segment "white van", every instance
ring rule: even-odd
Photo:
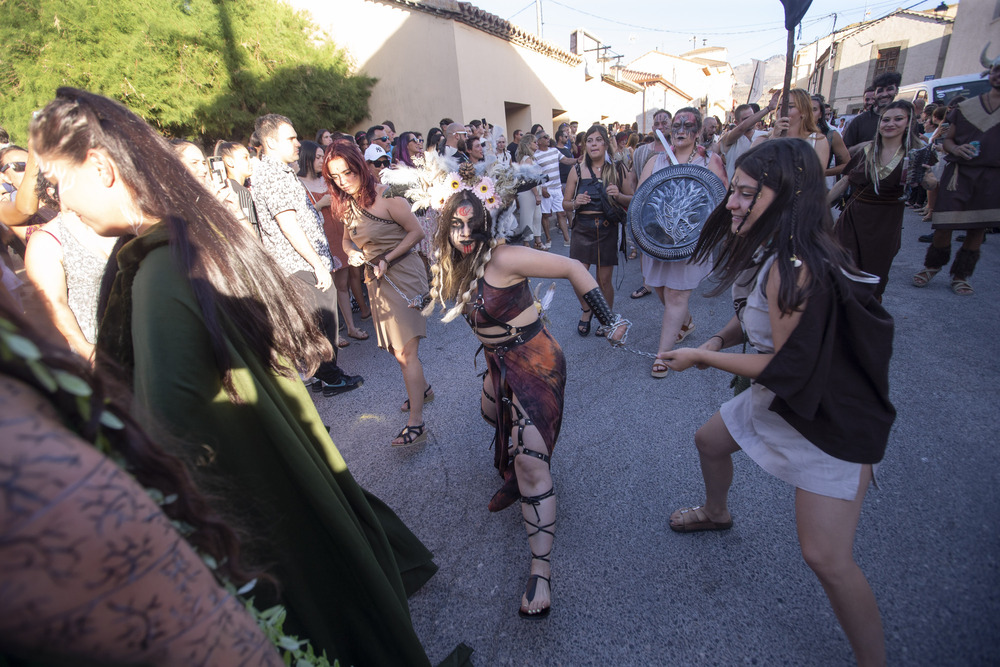
[[[959,95],[969,98],[988,92],[990,88],[988,77],[981,77],[979,73],[962,75],[924,81],[900,87],[895,99],[913,102],[921,98],[928,104],[946,104],[953,98]]]

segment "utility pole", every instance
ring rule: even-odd
[[[692,50],[696,49],[697,48],[696,46],[697,38],[696,36],[692,36]]]
[[[539,39],[543,39],[543,29],[541,0],[535,0],[536,10],[536,21],[537,27],[536,31]]]

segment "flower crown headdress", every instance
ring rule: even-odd
[[[468,191],[478,198],[495,222],[493,226],[494,236],[503,237],[516,229],[517,222],[510,209],[520,189],[542,183],[544,179],[540,168],[536,165],[502,164],[497,161],[487,164],[475,165],[471,163],[458,164],[457,160],[439,154],[435,151],[427,151],[423,158],[415,158],[413,168],[400,164],[396,168],[384,170],[381,176],[382,182],[388,186],[382,196],[388,197],[401,196],[410,201],[414,212],[423,209],[441,210],[451,197],[463,191]]]

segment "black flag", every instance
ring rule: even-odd
[[[812,0],[781,0],[785,10],[785,28],[790,31],[794,29],[796,25],[800,23],[811,4]]]

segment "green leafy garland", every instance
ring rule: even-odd
[[[87,381],[67,371],[46,366],[42,353],[34,342],[20,334],[16,325],[4,318],[0,318],[0,359],[9,363],[24,363],[42,388],[51,394],[62,392],[74,397],[79,416],[86,422],[91,420],[91,399],[94,391]],[[232,595],[239,599],[267,638],[278,650],[286,665],[298,667],[332,667],[340,664],[336,660],[331,664],[325,653],[317,656],[310,642],[285,633],[282,629],[287,613],[281,604],[262,610],[254,607],[254,599],[245,597],[257,584],[256,578],[237,589],[234,584],[218,572],[218,563],[213,556],[194,549],[213,572],[218,582]],[[121,419],[105,408],[97,418],[100,425],[93,443],[96,449],[113,461],[118,467],[127,472],[128,468],[122,456],[111,447],[111,443],[100,427],[118,431],[125,427]],[[166,495],[156,488],[143,487],[148,496],[162,508],[178,500],[176,494]],[[195,529],[185,522],[171,519],[171,523],[182,536],[189,536]]]

